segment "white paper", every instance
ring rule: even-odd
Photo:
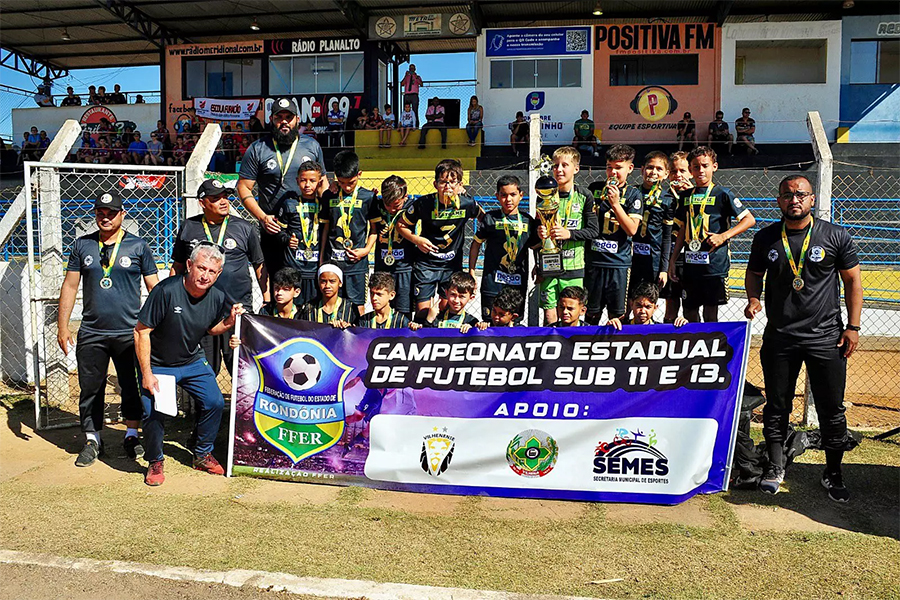
[[[173,416],[177,416],[176,387],[176,381],[174,375],[155,374],[158,381],[159,391],[154,392],[154,407],[155,411],[166,415]]]

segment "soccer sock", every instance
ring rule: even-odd
[[[843,450],[839,450],[825,449],[826,463],[826,467],[829,472],[834,473],[840,473],[842,460],[844,454]]]
[[[93,441],[99,445],[101,443],[100,440],[100,436],[99,432],[93,431],[95,432],[85,432],[86,437],[88,442],[89,441]]]
[[[126,429],[126,433],[125,437],[138,437],[138,430],[135,428],[130,428],[130,427]]]

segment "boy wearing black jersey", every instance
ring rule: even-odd
[[[627,320],[616,318],[610,319],[607,325],[613,326],[617,330],[621,331],[623,324],[632,325],[648,325],[653,324],[653,315],[657,309],[659,297],[659,288],[654,284],[646,282],[635,287],[631,296],[629,308],[632,318]],[[682,317],[677,317],[673,323],[676,328],[680,327],[688,323],[686,319]]]
[[[643,216],[637,232],[632,236],[633,252],[629,289],[632,293],[641,283],[649,283],[660,286],[666,285],[671,244],[671,230],[674,218],[673,198],[669,191],[662,188],[668,176],[668,157],[662,152],[654,151],[646,154],[641,172],[643,182],[640,189],[643,205]]]
[[[434,305],[429,309],[420,311],[419,319],[425,327],[440,328],[458,328],[461,333],[466,333],[474,326],[478,325],[479,320],[465,311],[465,307],[469,304],[474,297],[476,286],[476,279],[466,272],[456,272],[451,275],[448,284],[446,308],[442,308],[438,305]]]
[[[436,166],[434,185],[436,193],[420,197],[409,206],[398,223],[400,235],[418,248],[412,270],[413,289],[418,310],[428,309],[435,294],[439,294],[441,310],[447,307],[447,293],[451,275],[463,268],[463,245],[467,220],[479,216],[480,210],[472,197],[462,194],[463,169],[460,162],[454,159],[444,159]],[[417,223],[421,223],[421,236],[415,233]]]
[[[685,197],[684,203],[675,219],[680,228],[672,254],[675,258],[686,245],[684,272],[681,281],[684,291],[684,315],[690,322],[699,322],[701,305],[705,323],[718,321],[718,306],[726,304],[728,300],[727,282],[730,266],[728,240],[744,232],[755,224],[755,218],[739,199],[728,189],[714,184],[713,175],[718,168],[716,153],[708,147],[700,147],[692,150],[688,157],[690,167],[696,186],[690,197]],[[674,260],[670,259],[669,278],[676,277]],[[738,222],[732,227],[732,218],[737,218]]]
[[[392,308],[391,304],[396,295],[395,283],[391,274],[382,272],[374,272],[371,277],[369,285],[369,293],[373,311],[365,314],[360,318],[358,326],[362,328],[381,329],[395,329],[408,327],[414,331],[422,326],[416,323],[411,324],[407,316],[398,310]]]
[[[687,159],[689,153],[682,151],[670,154],[669,161],[669,189],[672,196],[672,213],[677,216],[679,210],[683,203],[683,199],[691,196],[693,189],[693,183]],[[684,255],[683,251],[676,256],[669,255],[670,261],[674,259],[675,269],[675,278],[668,278],[659,295],[666,300],[666,311],[664,319],[665,323],[673,323],[679,315],[682,298],[682,289],[680,280],[683,275]],[[671,246],[673,249],[680,228],[674,218],[671,230]]]
[[[555,327],[573,327],[585,325],[584,318],[586,311],[586,305],[588,297],[585,289],[577,286],[572,286],[564,289],[560,292],[558,310],[559,320],[552,325]]]
[[[376,226],[380,219],[375,194],[359,185],[360,172],[358,155],[350,151],[341,151],[334,157],[334,171],[339,189],[337,193],[328,191],[323,194],[320,219],[324,224],[323,239],[327,240],[326,259],[340,268],[344,279],[342,289],[343,296],[362,310],[366,300],[366,282],[369,267],[368,256],[375,245],[377,234]]]
[[[282,232],[273,236],[277,244],[283,248],[283,264],[299,273],[298,283],[299,295],[296,303],[300,306],[315,299],[318,295],[318,287],[316,277],[317,271],[322,262],[320,207],[317,191],[324,173],[323,167],[314,161],[305,161],[299,167],[297,181],[300,196],[293,192],[286,193],[282,201],[275,210],[276,219],[282,226]]]
[[[340,268],[332,264],[325,264],[318,270],[318,280],[320,292],[319,301],[308,303],[301,308],[300,319],[319,323],[330,324],[335,328],[343,329],[356,324],[362,311],[359,307],[340,295],[344,276]]]
[[[406,181],[399,176],[391,175],[381,183],[381,202],[377,203],[380,217],[378,236],[375,252],[375,271],[389,273],[394,279],[396,294],[391,304],[394,309],[408,316],[413,314],[414,308],[412,294],[412,283],[413,255],[416,250],[414,244],[400,235],[398,223],[403,217],[404,212],[409,206]]]

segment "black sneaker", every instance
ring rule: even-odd
[[[97,458],[103,454],[102,445],[92,440],[88,440],[76,459],[75,465],[79,467],[86,467],[90,466],[96,462]]]
[[[131,459],[135,459],[143,456],[144,450],[137,436],[127,436],[124,440],[123,445],[126,455]]]
[[[781,484],[784,480],[785,473],[785,469],[769,463],[759,483],[759,489],[764,493],[774,495],[778,493]]]
[[[829,472],[827,469],[823,474],[821,481],[822,486],[828,491],[828,495],[830,499],[836,502],[843,503],[849,502],[850,496],[849,492],[843,484],[841,472]]]

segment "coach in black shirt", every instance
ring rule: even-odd
[[[821,481],[833,501],[848,502],[849,494],[842,481],[841,462],[848,440],[843,401],[846,378],[846,362],[858,345],[863,294],[856,248],[847,230],[825,221],[814,220],[811,213],[815,199],[810,182],[804,176],[792,175],[781,181],[777,200],[784,219],[759,231],[754,237],[744,282],[749,302],[744,313],[750,320],[763,309],[760,300],[765,275],[767,325],[760,354],[767,400],[763,413],[763,427],[770,463],[760,483],[760,490],[775,494],[784,478],[783,444],[786,437],[796,382],[801,366],[805,363],[819,420],[826,457],[826,468]],[[840,309],[840,280],[844,283],[849,324],[843,325]]]
[[[153,395],[159,392],[158,375],[172,375],[179,386],[197,399],[199,412],[193,468],[215,474],[223,474],[224,470],[211,454],[224,406],[224,400],[208,361],[203,356],[199,343],[204,334],[219,335],[233,327],[236,315],[244,312],[242,305],[228,302],[223,292],[213,287],[222,270],[224,255],[216,244],[205,241],[192,250],[184,276],[171,276],[155,287],[140,311],[134,332],[135,346],[141,374],[144,423],[145,457],[149,464],[144,483],[155,486],[164,483],[163,458],[164,415],[156,410]]]

